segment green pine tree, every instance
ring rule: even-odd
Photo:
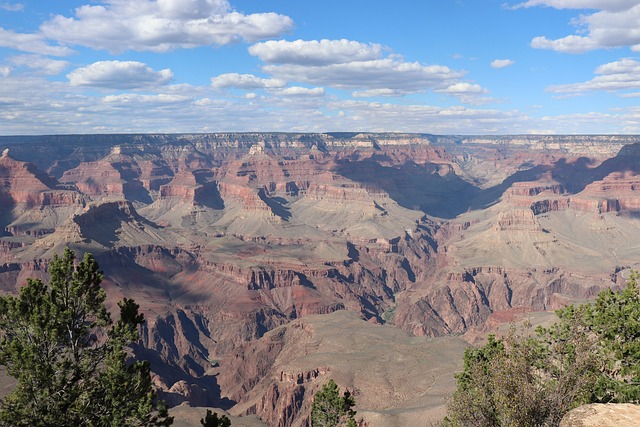
[[[0,426],[90,426],[94,427],[119,426],[169,426],[172,421],[163,402],[158,401],[152,386],[148,361],[138,361],[131,363],[127,346],[138,339],[138,327],[145,319],[138,312],[139,307],[133,300],[125,299],[119,303],[121,318],[114,324],[104,304],[105,292],[100,286],[103,276],[94,258],[88,253],[77,264],[73,250],[66,249],[62,257],[54,256],[49,265],[50,282],[46,284],[40,280],[29,280],[17,296],[8,295],[0,298],[0,364],[6,366],[7,373],[17,379],[17,387],[0,405]]]
[[[205,427],[231,427],[231,421],[227,416],[223,415],[220,417],[218,417],[218,414],[211,411],[208,408],[206,413],[205,418],[200,420],[201,425]]]
[[[355,401],[348,390],[344,392],[343,396],[340,396],[339,389],[336,383],[331,378],[314,397],[311,414],[311,427],[335,427],[339,426],[354,427],[358,426],[355,420],[356,411],[352,409],[355,405]]]
[[[600,366],[601,374],[598,378],[593,397],[593,401],[608,403],[623,403],[627,402],[640,403],[640,290],[638,286],[638,273],[633,271],[625,289],[619,292],[615,292],[609,289],[600,293],[595,303],[586,307],[585,314],[577,320],[588,332],[597,338],[596,352],[602,362]],[[560,312],[561,319],[569,317],[567,313]]]

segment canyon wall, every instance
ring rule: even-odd
[[[243,414],[256,414],[270,425],[303,425],[308,415],[311,392],[336,369],[332,364],[312,364],[301,370],[286,367],[295,355],[287,349],[298,338],[286,326],[313,316],[331,316],[348,311],[382,330],[391,326],[417,337],[433,337],[485,330],[511,314],[554,310],[572,302],[592,299],[602,288],[622,286],[630,269],[638,266],[640,231],[640,138],[635,136],[443,136],[420,134],[327,133],[323,134],[230,133],[174,135],[92,135],[0,137],[0,147],[7,148],[0,160],[0,290],[13,293],[29,277],[46,277],[47,261],[67,245],[79,253],[93,252],[104,271],[110,306],[124,296],[138,300],[148,320],[135,352],[152,361],[156,382],[170,402],[215,405]],[[372,425],[382,406],[367,396]]]

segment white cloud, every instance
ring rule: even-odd
[[[634,50],[640,50],[640,4],[639,0],[564,0],[533,0],[521,5],[527,7],[543,5],[559,8],[581,8],[590,7],[600,10],[591,14],[581,15],[571,22],[578,28],[575,34],[556,39],[549,39],[545,36],[539,36],[532,39],[531,44],[532,48],[547,49],[568,53],[579,53],[599,49],[617,48],[629,46]]]
[[[513,65],[516,61],[509,59],[496,59],[491,62],[490,65],[493,68],[498,69],[506,67]]]
[[[7,66],[0,66],[0,76],[5,77],[9,76],[9,75],[11,72],[11,68]]]
[[[186,85],[164,86],[158,91],[151,89],[143,94],[137,93],[95,95],[93,90],[80,86],[70,87],[67,82],[54,81],[41,77],[22,76],[18,78],[11,75],[0,79],[0,120],[4,134],[31,134],[117,132],[197,132],[230,131],[324,131],[328,130],[426,132],[446,134],[507,134],[535,132],[574,133],[640,133],[640,109],[626,108],[615,112],[560,116],[532,117],[515,110],[503,111],[498,109],[472,108],[459,106],[447,107],[406,103],[368,102],[361,100],[342,101],[330,96],[282,96],[276,91],[270,97],[271,90],[264,96],[255,96],[223,98],[214,93],[211,87],[190,87]]]
[[[0,27],[0,47],[4,47],[26,52],[34,53],[43,55],[60,56],[65,56],[74,53],[73,49],[63,46],[54,46],[47,44],[45,38],[38,34],[17,33],[11,30],[6,30]]]
[[[344,89],[379,89],[394,90],[400,93],[417,92],[429,88],[444,86],[463,76],[464,72],[456,71],[442,65],[425,65],[415,62],[406,62],[392,58],[386,58],[367,61],[358,61],[317,66],[309,66],[293,64],[273,65],[268,65],[262,68],[267,73],[289,81],[303,82],[319,86],[329,86]]]
[[[280,88],[286,86],[286,81],[278,79],[269,79],[261,78],[257,76],[249,74],[228,73],[226,74],[222,74],[211,79],[211,84],[214,88],[221,89],[229,88],[248,89],[271,88]]]
[[[560,39],[554,40],[550,40],[543,36],[534,37],[531,42],[531,47],[538,49],[545,49],[574,54],[583,53],[587,51],[598,49],[598,46],[596,42],[588,37],[571,35]]]
[[[170,69],[155,71],[145,64],[140,62],[132,61],[100,61],[90,65],[76,69],[67,75],[72,86],[83,86],[98,87],[116,89],[138,89],[155,87],[167,84],[171,79],[173,75]]]
[[[523,7],[546,6],[558,9],[596,9],[614,11],[622,11],[627,10],[638,4],[638,0],[529,0],[516,6],[517,7]]]
[[[552,130],[552,133],[579,134],[622,134],[637,133],[640,128],[640,116],[634,113],[632,108],[615,113],[605,113],[595,112],[572,114],[553,116],[545,116],[538,120],[539,125]]]
[[[326,85],[345,89],[356,88],[395,89],[406,93],[419,91],[427,88],[438,87],[463,76],[463,72],[456,71],[442,65],[423,65],[417,62],[407,62],[390,58],[334,64],[322,66],[284,65],[270,65],[263,67],[266,72],[290,81],[300,81],[318,85]]]
[[[130,93],[128,94],[111,95],[103,97],[103,102],[111,104],[165,104],[183,103],[192,99],[190,97],[170,94],[143,95]]]
[[[481,105],[494,101],[493,98],[482,96],[488,92],[488,91],[478,84],[463,82],[456,82],[443,89],[438,89],[434,92],[450,95],[458,98],[463,103],[474,105]]]
[[[344,39],[338,40],[331,40],[323,39],[306,41],[302,40],[290,41],[283,40],[262,42],[249,47],[249,53],[260,58],[264,63],[279,64],[293,64],[319,66],[324,65],[346,63],[357,61],[364,61],[376,59],[381,57],[382,49],[381,45],[371,43],[367,44]]]
[[[9,58],[9,61],[16,66],[29,68],[40,72],[47,75],[56,75],[60,73],[69,66],[69,61],[57,60],[37,55],[18,55]]]
[[[255,44],[248,49],[250,53],[265,62],[262,71],[278,79],[323,87],[329,87],[346,90],[353,90],[352,95],[357,98],[388,96],[399,96],[429,90],[443,90],[456,84],[467,72],[458,71],[442,65],[429,65],[416,62],[407,62],[401,56],[391,53],[383,57],[384,50],[381,45],[371,43],[367,44],[343,39],[339,40],[325,40],[269,41]],[[471,97],[458,97],[465,103]]]
[[[587,82],[548,86],[547,91],[555,93],[566,94],[581,94],[591,91],[621,91],[640,88],[640,62],[627,58],[604,64],[595,69],[597,76]]]
[[[282,89],[276,91],[277,95],[292,96],[304,96],[319,97],[324,96],[325,92],[324,88],[318,87],[313,88],[309,88],[297,86],[293,86]]]
[[[443,134],[476,133],[476,132],[493,134],[500,133],[518,133],[526,119],[515,111],[508,111],[476,109],[459,106],[451,107],[445,107],[425,105],[396,105],[398,104],[358,101],[338,101],[328,105],[332,110],[345,112],[345,116],[336,122],[332,129],[382,131],[442,133]]]
[[[74,18],[57,15],[42,24],[39,29],[46,37],[63,43],[101,49],[116,53],[128,50],[164,52],[179,48],[189,48],[208,45],[224,45],[242,40],[253,42],[261,39],[279,36],[293,28],[293,21],[287,16],[271,13],[242,14],[232,9],[227,0],[105,0],[101,5],[84,5],[76,9]]]
[[[2,2],[4,3],[0,3],[0,9],[11,12],[16,12],[23,11],[24,9],[24,4],[18,3],[14,3]]]
[[[443,89],[442,88],[435,91],[441,93],[454,94],[475,94],[484,93],[488,92],[479,85],[465,82],[457,82]]]
[[[225,1],[197,0],[157,0],[158,7],[162,15],[174,19],[191,19],[206,18],[212,15],[227,14],[230,10],[229,4]]]
[[[400,91],[386,88],[380,89],[373,89],[369,90],[357,91],[352,92],[352,97],[357,98],[382,97],[395,97],[404,95],[404,93]]]

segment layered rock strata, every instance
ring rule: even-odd
[[[639,190],[637,137],[579,136],[470,137],[367,133],[279,134],[248,134],[59,136],[0,138],[0,143],[11,148],[0,159],[0,219],[4,234],[0,239],[0,290],[12,292],[29,277],[46,278],[47,261],[65,246],[94,253],[104,271],[110,306],[125,295],[140,301],[148,322],[137,352],[153,361],[157,381],[174,403],[185,401],[235,407],[234,413],[255,413],[271,425],[300,425],[306,417],[312,392],[338,368],[328,363],[311,363],[303,368],[294,367],[290,336],[298,336],[287,325],[303,325],[308,316],[336,316],[347,310],[374,324],[393,325],[416,336],[439,336],[483,328],[488,319],[500,319],[500,313],[552,310],[574,301],[588,300],[603,288],[620,286],[640,258]],[[386,419],[380,402],[369,396],[370,422]],[[401,398],[385,397],[401,406]]]

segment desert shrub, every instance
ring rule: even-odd
[[[559,321],[550,328],[537,328],[534,334],[529,328],[519,334],[514,327],[503,340],[491,335],[484,346],[476,349],[470,348],[465,352],[463,371],[457,375],[457,388],[448,405],[447,416],[442,424],[448,426],[556,426],[568,411],[584,403],[601,402],[640,402],[640,295],[637,284],[638,275],[633,273],[624,290],[617,292],[606,290],[601,292],[594,303],[568,307],[557,312]]]

